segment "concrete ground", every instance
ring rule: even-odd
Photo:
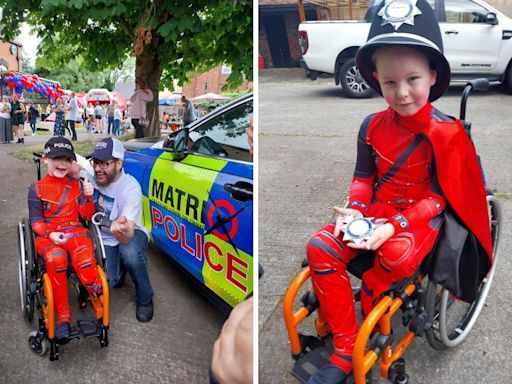
[[[263,70],[259,76],[259,260],[266,272],[259,284],[259,383],[296,383],[289,373],[292,363],[282,312],[282,299],[289,284],[298,271],[305,256],[305,242],[310,235],[330,218],[333,205],[344,203],[354,166],[356,136],[361,122],[368,114],[385,108],[384,100],[377,97],[365,100],[344,99],[332,79],[308,80],[301,70]],[[488,184],[499,195],[504,215],[496,274],[485,306],[474,328],[463,344],[454,349],[443,352],[432,351],[424,339],[416,339],[406,353],[407,369],[413,383],[449,383],[453,384],[504,383],[512,382],[508,343],[512,336],[509,323],[512,313],[510,301],[512,262],[508,255],[512,240],[512,164],[509,157],[512,152],[512,118],[510,111],[512,96],[506,93],[501,86],[495,85],[487,92],[474,94],[469,98],[467,118],[473,122],[473,136],[477,150],[481,154]],[[435,105],[448,114],[458,116],[461,86],[454,86]]]
[[[36,321],[29,323],[23,318],[19,296],[17,226],[22,217],[28,217],[26,197],[29,184],[36,180],[35,167],[33,163],[13,158],[12,153],[23,144],[0,144],[0,271],[0,383],[13,384],[29,384],[150,383],[208,383],[208,372],[213,344],[220,331],[224,318],[193,286],[187,278],[173,266],[162,252],[152,248],[147,253],[150,277],[155,293],[154,301],[155,315],[150,323],[139,323],[135,317],[135,290],[129,276],[124,287],[111,291],[111,317],[108,348],[100,348],[98,339],[74,340],[60,348],[60,360],[50,363],[48,356],[41,357],[31,352],[28,345],[28,333],[37,328]],[[92,312],[79,313],[74,291],[69,300],[74,320],[80,317],[93,317]],[[50,136],[26,136],[25,145],[45,142]],[[87,133],[79,133],[79,140],[87,140]]]

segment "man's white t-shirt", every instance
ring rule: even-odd
[[[135,227],[145,233],[149,238],[147,229],[142,224],[142,193],[140,185],[134,177],[126,173],[122,169],[122,174],[118,179],[107,186],[99,186],[95,183],[94,176],[94,172],[89,161],[77,154],[77,163],[82,166],[85,170],[86,175],[82,174],[80,176],[87,176],[89,180],[93,183],[95,189],[94,196],[96,211],[103,211],[110,220],[115,220],[123,215],[135,223]],[[108,246],[115,246],[119,243],[108,229],[101,227],[103,243]]]
[[[94,199],[96,204],[96,208],[104,212],[110,220],[115,220],[120,217],[124,216],[135,223],[136,229],[142,230],[148,235],[147,229],[142,224],[142,193],[140,185],[133,176],[126,174],[123,169],[121,176],[114,182],[106,186],[99,186],[94,183],[95,190],[94,195]],[[109,230],[102,227],[102,238],[105,245],[110,246],[117,246],[118,242]]]

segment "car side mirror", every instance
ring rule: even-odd
[[[189,128],[184,128],[176,132],[172,132],[164,142],[162,147],[167,151],[172,153],[181,159],[185,158],[188,146],[189,136]]]
[[[495,12],[489,12],[488,14],[487,12],[485,23],[491,25],[496,25],[498,24],[498,20],[497,15]]]

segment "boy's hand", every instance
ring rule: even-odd
[[[110,229],[115,238],[121,243],[124,244],[128,243],[132,238],[134,234],[135,224],[133,221],[129,220],[123,215],[116,220],[112,222]]]
[[[395,230],[392,224],[386,223],[376,228],[371,236],[365,241],[359,244],[352,242],[348,242],[347,246],[354,249],[369,250],[375,250],[379,248],[386,241],[394,235]]]
[[[343,208],[335,205],[334,210],[337,214],[335,227],[334,234],[335,237],[338,237],[341,231],[341,228],[345,225],[343,222],[343,218],[350,215],[354,217],[354,218],[361,217],[363,216],[361,212],[357,210],[349,208]]]
[[[83,186],[84,196],[87,198],[92,197],[92,196],[94,193],[94,188],[93,184],[89,181],[87,176],[85,176],[83,182]]]
[[[58,244],[64,244],[69,240],[70,236],[67,234],[63,232],[51,232],[49,236],[49,238],[53,243]]]

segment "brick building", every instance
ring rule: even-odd
[[[191,76],[191,81],[188,83],[183,85],[182,90],[182,94],[189,98],[195,97],[207,93],[215,93],[219,94],[222,92],[222,88],[226,83],[227,79],[231,73],[231,68],[223,65],[215,68],[205,73],[198,73]],[[247,90],[252,88],[253,86],[252,82],[245,81],[237,91]]]
[[[4,42],[0,38],[0,66],[3,71],[8,71],[13,70],[18,71],[22,71],[22,45],[18,42]]]
[[[300,22],[298,0],[259,0],[259,53],[264,59],[265,68],[276,67],[298,67],[301,54],[297,36],[298,26]],[[358,19],[363,17],[368,5],[368,0],[303,0],[306,20]]]

